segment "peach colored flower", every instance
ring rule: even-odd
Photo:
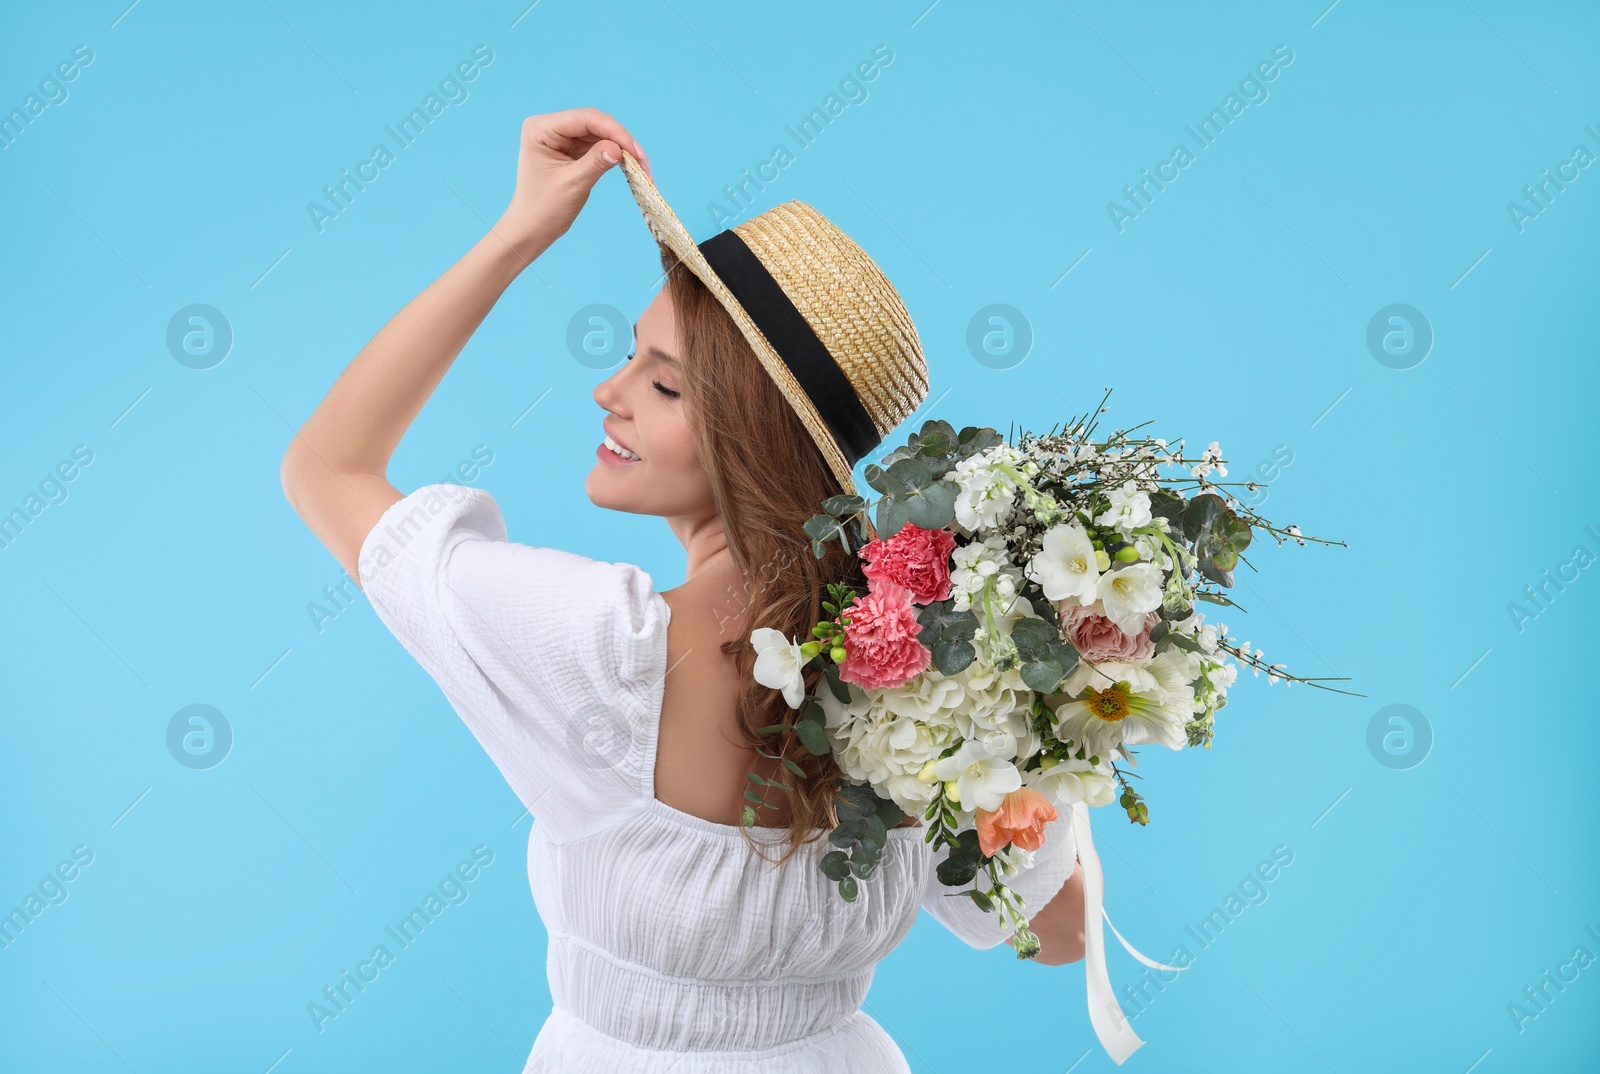
[[[1076,648],[1083,658],[1091,663],[1112,662],[1141,662],[1154,657],[1154,645],[1150,637],[1151,628],[1161,619],[1157,611],[1147,612],[1140,633],[1131,637],[1106,616],[1103,602],[1097,601],[1089,605],[1081,605],[1075,599],[1058,603],[1057,607],[1060,612],[1063,637]]]
[[[863,572],[870,582],[891,581],[912,590],[914,603],[925,604],[949,598],[951,555],[955,546],[955,537],[944,529],[928,530],[908,522],[889,540],[875,539],[861,548],[859,556],[863,563]]]
[[[1045,824],[1058,818],[1057,810],[1042,793],[1034,788],[1026,786],[1007,793],[999,809],[992,811],[981,809],[976,810],[976,828],[982,853],[991,857],[1009,842],[1024,850],[1035,851],[1043,846]]]
[[[913,591],[895,583],[886,581],[872,584],[865,598],[858,595],[843,612],[851,621],[845,628],[846,661],[840,666],[840,679],[868,689],[884,689],[904,685],[926,669],[931,663],[932,653],[916,639],[921,627],[912,604]]]

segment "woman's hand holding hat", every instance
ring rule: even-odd
[[[620,159],[624,149],[636,156],[648,170],[648,158],[630,133],[610,115],[593,108],[581,108],[527,117],[522,127],[515,188],[510,204],[493,230],[529,263],[569,229],[599,177]]]

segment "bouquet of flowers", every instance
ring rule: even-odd
[[[833,753],[843,774],[837,799],[840,822],[820,866],[849,901],[881,860],[888,830],[910,814],[924,819],[930,844],[952,847],[937,876],[1013,926],[1018,957],[1031,958],[1040,950],[1019,899],[1004,881],[1029,865],[1057,811],[1117,802],[1132,823],[1148,824],[1147,802],[1133,784],[1136,746],[1211,747],[1215,720],[1242,665],[1273,683],[1323,683],[1293,675],[1198,610],[1202,604],[1237,607],[1226,593],[1257,533],[1279,542],[1337,544],[1261,518],[1229,491],[1225,462],[1215,441],[1193,458],[1176,444],[1121,429],[1094,439],[1107,399],[1059,432],[1003,440],[996,430],[929,421],[864,477],[880,497],[834,496],[804,525],[819,559],[833,540],[858,556],[868,589],[831,585],[822,606],[829,616],[799,640],[767,627],[752,630],[756,680],[782,693],[799,718],[765,730],[794,733],[813,754]],[[817,695],[807,695],[801,672],[810,665],[824,672]],[[746,805],[742,822],[753,825],[756,810]]]

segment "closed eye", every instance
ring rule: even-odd
[[[682,395],[679,391],[667,388],[661,382],[653,380],[652,385],[656,390],[668,398],[675,399]],[[626,359],[631,361],[637,354],[629,354]]]

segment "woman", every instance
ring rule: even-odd
[[[895,1043],[860,1007],[876,966],[909,932],[920,906],[974,948],[998,946],[1008,930],[934,875],[937,860],[913,817],[892,831],[882,864],[848,904],[817,866],[837,817],[831,805],[834,761],[757,730],[791,715],[781,695],[753,681],[749,630],[763,625],[797,636],[819,619],[819,590],[854,569],[836,544],[818,561],[800,527],[825,497],[854,489],[849,468],[927,396],[921,349],[899,298],[864,252],[807,205],[791,201],[695,248],[654,189],[643,150],[609,114],[582,108],[525,120],[513,199],[491,232],[390,321],[355,358],[295,438],[282,463],[283,486],[294,509],[364,589],[378,615],[436,681],[535,818],[528,851],[533,897],[550,935],[548,973],[554,1009],[535,1040],[528,1071],[909,1071]],[[605,414],[585,492],[599,507],[663,516],[688,552],[685,583],[658,593],[642,568],[509,541],[498,505],[484,490],[436,484],[404,496],[384,478],[392,451],[464,345],[509,283],[570,227],[600,175],[620,160],[661,246],[667,281],[637,321],[635,354],[593,392]],[[1026,897],[1046,965],[1083,957],[1082,878],[1065,812],[1015,887]],[[750,771],[770,779],[754,828],[740,823]],[[777,758],[781,753],[806,769],[799,780]]]

